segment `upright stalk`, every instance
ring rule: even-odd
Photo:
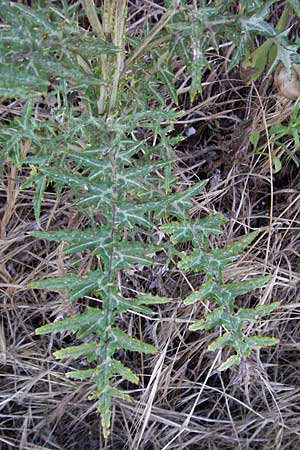
[[[120,77],[124,67],[125,55],[125,29],[127,10],[127,0],[117,0],[116,5],[115,17],[114,30],[114,37],[113,41],[114,45],[120,49],[116,56],[116,65],[113,78],[112,94],[111,95],[109,109],[110,112],[115,108]]]
[[[94,2],[94,0],[82,0],[82,4],[91,25],[93,30],[101,39],[105,40],[105,31],[99,19]],[[108,68],[108,59],[106,54],[100,54],[101,68],[101,72],[104,83],[100,87],[100,95],[97,104],[99,114],[103,114],[105,111],[105,107],[107,95],[107,86],[109,73]]]

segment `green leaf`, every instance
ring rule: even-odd
[[[252,292],[254,290],[260,288],[270,281],[272,277],[267,275],[266,276],[262,276],[260,277],[247,280],[230,283],[224,286],[224,289],[229,292],[234,297],[238,297],[236,296],[247,294],[248,292]]]
[[[111,411],[110,409],[111,405],[111,401],[113,397],[119,397],[127,401],[131,400],[130,396],[126,394],[122,391],[116,388],[111,387],[107,386],[103,389],[101,385],[98,388],[98,411],[101,417],[101,424],[104,438],[106,439],[109,436],[111,419]]]
[[[110,363],[112,367],[113,373],[120,375],[122,378],[127,380],[131,382],[132,383],[136,384],[140,381],[139,380],[136,374],[129,368],[119,361],[115,360],[111,360]]]
[[[33,200],[34,213],[37,224],[40,224],[40,218],[41,206],[46,186],[46,178],[47,177],[44,176],[37,178],[35,182],[35,187],[36,187],[34,195]]]
[[[251,56],[250,69],[252,73],[251,74],[249,78],[249,81],[254,81],[258,79],[261,75],[265,69],[266,66],[268,62],[270,51],[274,46],[272,39],[269,38],[253,52],[252,52]],[[245,68],[247,71],[247,66]]]
[[[68,331],[71,332],[77,332],[80,328],[97,324],[98,327],[101,328],[105,325],[104,320],[103,312],[97,308],[89,308],[86,312],[73,317],[68,318],[44,325],[36,329],[35,333],[39,335],[51,333],[56,333]]]
[[[63,230],[65,229],[60,230],[47,232],[41,231],[34,231],[29,234],[35,237],[51,241],[60,242],[64,241],[69,243],[68,247],[64,249],[64,254],[70,254],[84,251],[87,249],[95,250],[94,249],[100,248],[111,242],[111,228],[106,226],[102,226],[97,228],[88,228],[81,230]]]
[[[235,67],[245,54],[247,49],[249,37],[248,33],[244,31],[240,36],[240,38],[237,44],[237,48],[233,54],[230,63],[228,67],[228,71],[232,70]]]
[[[185,191],[170,195],[166,197],[166,209],[159,214],[159,217],[163,217],[167,215],[174,215],[175,217],[184,218],[186,217],[192,205],[192,201],[193,197],[201,192],[207,184],[209,180],[203,180],[195,184]]]
[[[295,163],[296,167],[298,167],[300,166],[300,162],[299,160],[293,152],[285,145],[281,143],[280,142],[280,146],[284,149],[285,153],[289,156],[294,163]]]
[[[298,17],[300,17],[300,0],[288,0],[289,5],[291,6]]]
[[[71,292],[68,296],[68,300],[72,301],[81,298],[85,295],[95,290],[104,290],[107,283],[107,276],[100,271],[91,271],[81,278],[74,274],[71,274],[60,277],[56,277],[48,278],[38,281],[31,283],[30,287],[34,289],[50,289],[56,291],[58,291],[62,289]]]
[[[274,166],[273,170],[273,174],[279,173],[280,172],[282,168],[282,164],[280,158],[276,155],[273,152],[271,155],[272,162]]]
[[[164,304],[169,303],[171,299],[166,297],[162,297],[157,295],[147,294],[142,294],[142,295],[134,299],[137,304],[144,305]]]
[[[178,101],[177,92],[174,83],[174,75],[171,71],[171,70],[165,67],[160,67],[157,72],[160,79],[164,84],[172,100],[175,105],[178,105]]]
[[[249,17],[246,17],[241,19],[242,29],[249,33],[251,32],[262,35],[263,36],[269,37],[273,37],[276,35],[276,31],[272,24],[268,22],[266,22],[262,16],[257,14],[256,14]]]
[[[115,54],[121,51],[119,48],[105,41],[98,38],[90,38],[74,37],[64,42],[64,47],[68,50],[77,54],[77,53],[84,57],[89,57],[93,58],[95,55],[106,54]]]
[[[111,288],[110,295],[110,299],[112,304],[116,311],[123,312],[130,310],[140,313],[150,315],[154,314],[153,313],[153,311],[149,308],[139,303],[136,299],[128,298],[129,299],[122,297],[118,292],[114,292]]]
[[[242,308],[238,310],[237,316],[242,320],[246,320],[252,322],[263,316],[272,312],[278,308],[280,304],[279,302],[274,302],[274,303],[267,305],[258,305],[257,307],[253,308]]]
[[[188,328],[192,331],[203,330],[208,330],[217,326],[219,326],[223,324],[225,317],[225,312],[222,306],[217,308],[214,308],[207,316],[205,320],[198,320]]]
[[[216,249],[206,254],[201,248],[194,249],[191,255],[182,254],[182,258],[178,266],[183,270],[205,271],[210,277],[220,277],[222,271],[229,263],[233,262],[240,253],[255,239],[258,234],[259,233],[255,231],[230,244],[222,249]]]
[[[131,267],[135,265],[150,266],[153,262],[153,258],[148,256],[157,252],[160,248],[156,246],[142,243],[143,242],[131,241],[121,241],[123,242],[116,243],[113,247],[113,252],[111,262],[113,270],[119,270]]]
[[[290,131],[294,139],[295,147],[298,149],[300,146],[299,132],[297,128],[292,126],[290,127]]]
[[[279,339],[275,338],[268,337],[262,336],[251,336],[247,338],[247,345],[252,349],[259,349],[263,347],[271,346],[275,345],[279,343]]]
[[[171,234],[171,241],[175,244],[184,242],[189,241],[193,241],[196,243],[201,243],[203,244],[207,242],[207,238],[211,235],[219,235],[222,231],[221,226],[226,223],[228,219],[221,214],[214,214],[201,219],[189,220],[178,222],[172,222],[163,224],[160,228],[162,232],[167,234]]]
[[[225,362],[220,365],[218,369],[220,372],[226,370],[231,367],[235,365],[240,365],[241,361],[241,359],[240,357],[236,355],[232,355],[232,356],[228,358]]]
[[[215,291],[219,294],[219,288],[215,281],[211,279],[207,281],[202,284],[201,288],[196,291],[192,292],[189,296],[185,298],[184,303],[187,305],[193,304],[199,301],[201,301],[209,298],[212,297]]]
[[[51,169],[45,169],[45,167],[42,171],[46,176],[55,181],[63,186],[67,185],[76,192],[80,191],[83,192],[82,199],[78,203],[79,206],[89,206],[94,204],[98,205],[102,204],[111,206],[112,196],[112,187],[104,183],[93,183],[89,181],[87,177],[75,175],[72,175],[67,172]]]
[[[115,211],[115,223],[119,226],[131,228],[139,225],[152,228],[154,223],[144,215],[149,211],[155,206],[147,202],[142,203],[126,202],[121,201],[117,203]],[[110,211],[108,210],[107,215],[110,221],[112,220],[112,216]]]
[[[208,350],[213,351],[219,350],[220,349],[224,347],[232,344],[232,340],[233,338],[232,334],[228,332],[216,339],[208,346]]]
[[[287,72],[288,76],[291,77],[293,60],[297,56],[298,46],[297,44],[291,44],[288,39],[288,35],[289,29],[283,32],[278,34],[273,40],[276,47],[276,55],[272,64],[268,72],[269,74],[276,68],[279,63],[282,63]]]
[[[77,370],[68,372],[67,371],[65,375],[69,378],[71,378],[82,381],[88,379],[93,379],[96,375],[96,373],[97,369],[86,369],[84,370]]]
[[[112,393],[108,394],[107,392],[103,392],[99,395],[98,406],[98,412],[100,413],[101,421],[101,425],[103,433],[104,438],[107,439],[110,433],[111,415],[111,403]]]
[[[83,356],[87,357],[88,361],[94,360],[96,356],[96,350],[97,346],[96,342],[87,342],[89,343],[84,343],[77,346],[71,346],[54,352],[54,356],[58,359],[66,359],[70,358],[75,359],[80,357]]]
[[[256,131],[252,131],[249,138],[250,143],[253,145],[253,150],[255,151],[257,148],[258,143],[260,139],[260,132],[255,130]]]
[[[117,348],[123,348],[127,350],[140,352],[143,353],[148,353],[152,354],[157,352],[156,348],[153,346],[149,344],[147,344],[137,339],[131,337],[127,334],[116,328],[111,329],[111,335],[114,340],[114,347]]]
[[[0,97],[25,99],[34,97],[40,94],[45,94],[47,89],[48,84],[48,80],[25,72],[24,71],[20,72],[15,68],[0,65]]]
[[[13,3],[9,6],[12,8],[12,12],[19,15],[24,18],[30,23],[36,25],[34,26],[39,27],[45,32],[53,32],[53,27],[48,18],[44,10],[28,7],[24,5],[17,3]],[[14,11],[14,9],[17,10],[18,11]]]

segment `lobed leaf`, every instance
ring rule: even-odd
[[[225,316],[226,312],[225,312],[223,307],[217,307],[219,308],[214,308],[207,316],[205,319],[195,321],[189,328],[191,331],[204,330],[208,330],[217,326],[218,326],[222,325],[225,320]]]
[[[127,334],[116,328],[113,328],[111,332],[112,334],[111,335],[114,340],[114,348],[118,349],[121,348],[128,350],[133,351],[144,353],[148,353],[152,354],[157,352],[156,348],[153,346],[149,344],[147,344],[137,339],[131,337]]]
[[[259,349],[263,347],[271,346],[275,345],[279,343],[279,339],[275,338],[268,337],[262,336],[251,336],[247,338],[247,345],[252,349]]]
[[[237,316],[242,320],[246,320],[250,322],[253,322],[258,319],[258,318],[270,313],[277,309],[281,303],[275,302],[269,305],[258,305],[257,307],[253,308],[242,308],[238,310]]]
[[[245,294],[251,292],[256,289],[263,287],[265,284],[269,282],[272,277],[268,275],[264,276],[263,276],[256,278],[250,279],[248,280],[229,283],[225,285],[224,289],[229,292],[234,297]]]
[[[167,234],[171,234],[171,241],[175,244],[189,241],[193,241],[195,244],[198,243],[204,244],[207,242],[207,238],[211,235],[217,235],[222,233],[221,226],[228,220],[221,214],[214,214],[201,219],[189,220],[178,222],[172,222],[163,224],[160,228],[162,232]]]
[[[220,349],[224,347],[232,344],[233,337],[231,333],[229,332],[228,332],[216,339],[208,346],[208,350],[213,351],[219,350]]]
[[[103,226],[95,228],[88,228],[81,230],[65,230],[65,229],[54,231],[47,232],[43,231],[34,231],[30,233],[33,236],[42,239],[58,242],[68,242],[69,246],[63,250],[65,254],[70,254],[84,251],[87,249],[95,250],[94,249],[102,247],[111,242],[111,228],[103,225]]]
[[[96,342],[92,342],[84,343],[77,346],[71,346],[54,352],[54,356],[58,359],[67,359],[69,358],[76,359],[82,356],[86,357],[90,362],[96,358],[96,352],[97,346]]]
[[[192,292],[189,296],[185,298],[184,303],[187,305],[193,304],[199,301],[201,301],[207,299],[216,295],[219,297],[220,293],[220,291],[219,287],[215,281],[211,279],[202,284],[201,288],[196,291]]]
[[[104,318],[103,311],[97,308],[90,307],[87,311],[74,317],[67,318],[48,324],[42,326],[36,329],[35,333],[39,335],[51,333],[56,333],[68,331],[71,332],[76,332],[82,328],[87,326],[96,325],[96,323],[99,328],[103,328],[104,324]]]
[[[48,278],[38,281],[31,283],[30,287],[34,289],[49,289],[53,290],[58,291],[62,289],[71,292],[68,296],[68,300],[73,301],[78,299],[91,292],[95,290],[97,291],[104,290],[107,283],[107,276],[100,271],[89,271],[85,276],[80,278],[74,274],[71,274],[60,277],[56,277]]]

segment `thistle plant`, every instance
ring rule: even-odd
[[[226,218],[221,214],[216,214],[205,218],[180,222],[171,222],[160,227],[163,232],[171,235],[171,241],[175,244],[191,241],[193,246],[191,253],[183,252],[178,253],[180,260],[178,267],[184,271],[205,272],[206,280],[199,289],[194,291],[184,299],[184,304],[189,305],[206,300],[214,300],[217,306],[212,309],[204,318],[195,321],[190,327],[191,331],[208,330],[218,327],[222,327],[222,335],[213,341],[209,346],[209,350],[215,351],[229,346],[235,352],[219,368],[220,372],[234,365],[239,365],[253,350],[272,345],[278,344],[278,339],[272,337],[258,336],[249,336],[246,332],[246,324],[255,323],[258,318],[270,313],[278,307],[278,303],[257,306],[252,308],[236,308],[235,301],[236,297],[243,295],[263,286],[270,280],[270,276],[264,276],[253,278],[243,281],[236,281],[228,284],[223,281],[223,272],[230,263],[234,262],[242,251],[249,246],[257,236],[257,232],[252,232],[223,248],[209,249],[208,240],[209,235],[216,235],[221,233],[221,225],[226,222]]]
[[[124,296],[118,278],[121,271],[155,264],[155,254],[170,245],[167,240],[157,245],[153,235],[161,218],[167,223],[160,228],[166,235],[170,233],[173,244],[191,241],[194,248],[191,254],[179,253],[181,270],[204,271],[208,280],[185,300],[186,305],[211,297],[219,304],[205,319],[194,323],[190,329],[197,330],[223,326],[225,334],[209,346],[213,351],[228,344],[236,353],[221,369],[238,363],[254,349],[278,342],[271,338],[245,336],[243,324],[272,311],[277,304],[235,311],[234,298],[262,286],[268,281],[267,277],[227,284],[222,281],[222,272],[255,237],[253,233],[223,249],[208,250],[207,243],[209,235],[220,233],[225,219],[221,214],[190,221],[189,212],[195,195],[205,188],[207,181],[201,181],[183,190],[178,188],[173,172],[173,146],[183,138],[174,136],[174,121],[181,115],[167,103],[179,104],[172,65],[175,58],[181,58],[191,78],[189,89],[191,101],[201,90],[201,75],[210,65],[204,54],[210,45],[218,45],[214,37],[247,25],[247,39],[256,29],[253,24],[253,11],[243,10],[242,14],[250,15],[250,19],[232,17],[221,2],[215,2],[214,7],[193,8],[185,1],[167,2],[166,12],[147,34],[141,38],[126,36],[127,0],[104,1],[102,8],[96,8],[93,0],[85,0],[69,5],[67,1],[49,3],[48,7],[30,7],[0,0],[1,13],[4,24],[1,36],[0,95],[8,99],[18,99],[23,104],[23,114],[4,124],[0,140],[5,157],[19,167],[26,167],[30,173],[22,188],[34,187],[33,207],[38,231],[32,231],[31,236],[64,244],[65,259],[71,261],[72,256],[89,252],[97,267],[79,278],[75,269],[63,276],[37,280],[30,288],[66,291],[68,301],[74,302],[92,294],[102,307],[88,306],[82,313],[43,325],[36,330],[37,334],[72,332],[82,343],[57,350],[54,356],[59,359],[85,358],[90,364],[89,369],[69,371],[66,375],[79,380],[91,379],[94,384],[104,437],[108,437],[111,418],[111,404],[114,397],[128,398],[127,394],[114,385],[115,376],[134,384],[138,382],[138,376],[115,357],[117,350],[122,349],[152,354],[157,351],[152,345],[133,338],[116,325],[117,315],[129,311],[151,315],[153,306],[171,300],[148,292],[129,298]],[[41,215],[44,193],[48,188],[55,189],[58,199],[64,189],[68,189],[79,212],[88,225],[81,229],[43,230]],[[244,53],[244,47],[235,58],[232,66],[236,65]],[[221,12],[226,13],[221,23],[216,20]],[[204,36],[205,29],[214,29],[213,33]],[[146,68],[145,53],[151,60]],[[81,24],[87,20],[91,28]],[[259,18],[261,29],[265,26]]]

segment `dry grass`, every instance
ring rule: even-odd
[[[88,400],[91,387],[88,383],[73,382],[64,377],[66,369],[84,365],[84,361],[57,363],[51,355],[52,350],[74,340],[72,336],[39,337],[34,335],[34,329],[41,324],[74,312],[80,305],[70,306],[61,295],[33,291],[28,286],[30,282],[49,274],[62,275],[73,265],[74,259],[63,260],[61,248],[32,238],[26,233],[35,227],[32,205],[32,192],[18,189],[27,172],[19,172],[8,164],[0,183],[1,218],[0,261],[1,314],[0,345],[1,382],[0,401],[0,448],[27,450],[234,450],[297,450],[300,445],[300,383],[299,343],[300,335],[299,263],[300,249],[299,228],[300,176],[293,163],[288,160],[282,170],[271,179],[269,161],[264,157],[254,156],[248,142],[249,131],[258,126],[263,130],[265,121],[282,120],[286,112],[274,119],[275,96],[270,80],[266,80],[256,87],[244,85],[238,73],[227,75],[226,58],[229,47],[225,46],[223,55],[210,55],[215,70],[204,79],[203,94],[193,106],[189,105],[184,92],[184,72],[178,74],[178,87],[182,86],[181,107],[186,109],[186,116],[176,124],[176,132],[184,133],[185,127],[194,126],[196,134],[182,142],[175,151],[178,159],[176,171],[180,183],[210,177],[210,183],[206,193],[196,199],[192,212],[196,216],[219,210],[231,218],[224,234],[210,244],[229,242],[246,231],[262,228],[261,237],[253,249],[225,273],[228,280],[266,272],[275,275],[268,288],[239,300],[245,306],[270,299],[281,302],[280,309],[255,326],[257,332],[281,338],[278,347],[259,352],[244,366],[221,374],[214,369],[222,356],[207,351],[207,345],[216,336],[216,332],[191,333],[187,329],[192,316],[202,316],[209,305],[204,304],[191,308],[182,305],[181,298],[201,284],[201,276],[193,274],[185,275],[174,269],[162,271],[160,263],[152,270],[121,274],[123,290],[142,292],[150,288],[173,298],[172,302],[160,308],[152,320],[138,315],[119,317],[120,326],[131,334],[156,344],[160,351],[154,359],[130,353],[118,355],[130,366],[140,371],[140,385],[136,388],[124,385],[132,393],[133,403],[114,402],[111,438],[105,443],[101,438],[95,403]],[[79,226],[80,219],[66,194],[57,202],[53,193],[48,192],[44,200],[42,222],[45,227]],[[132,1],[129,28],[132,34],[138,34],[138,28],[155,19],[157,11],[153,2],[145,0],[142,7]],[[93,259],[87,257],[77,262],[82,271],[93,264]],[[9,114],[19,114],[23,105],[12,105]],[[6,106],[0,110],[3,119],[7,112]],[[87,297],[85,304],[94,300]]]

